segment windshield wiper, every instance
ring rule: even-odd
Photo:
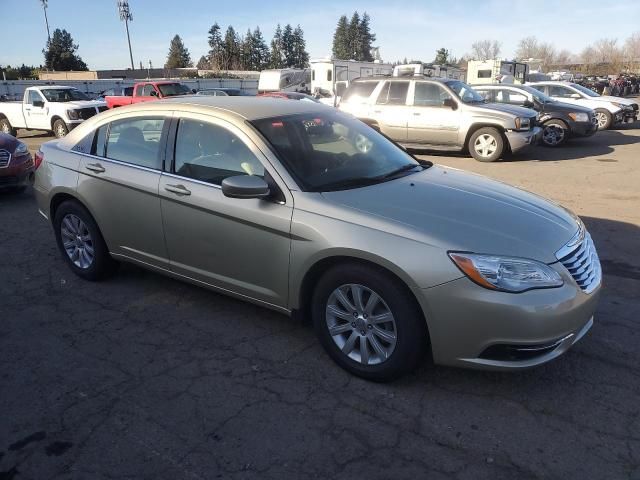
[[[407,164],[402,166],[383,175],[377,177],[373,177],[373,178],[380,179],[386,179],[394,176],[403,172],[408,171],[417,167],[425,168],[420,164],[418,163],[416,164]]]
[[[315,187],[311,187],[308,191],[319,192],[339,190],[362,187],[374,184],[379,182],[381,180],[378,178],[363,177],[359,178],[351,178],[329,183],[323,184]]]

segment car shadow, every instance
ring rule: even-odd
[[[16,138],[22,139],[29,138],[54,138],[51,133],[43,130],[30,130],[18,129]]]

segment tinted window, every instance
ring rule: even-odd
[[[154,90],[154,89],[153,85],[149,84],[148,84],[146,85],[145,85],[142,91],[142,95],[145,96],[151,96],[151,94]]]
[[[330,70],[327,70],[327,81],[332,81],[332,70],[328,69]]]
[[[474,87],[474,90],[480,95],[487,101],[490,102],[495,101],[491,98],[493,93],[491,90],[487,90],[479,89],[478,87]]]
[[[345,93],[343,99],[343,101],[361,100],[369,98],[369,97],[375,88],[378,84],[378,82],[356,82],[351,84]]]
[[[415,94],[414,105],[419,106],[442,106],[444,100],[451,97],[451,95],[439,85],[431,83],[420,82],[416,82],[415,89]]]
[[[477,76],[477,78],[491,78],[491,73],[493,72],[489,69],[485,70],[479,70]]]
[[[264,167],[251,151],[235,134],[220,126],[189,119],[182,119],[179,124],[175,149],[175,159],[174,172],[179,175],[213,184],[220,185],[225,178],[238,175],[249,175],[264,176]]]
[[[378,104],[397,105],[402,105],[406,104],[406,100],[409,83],[408,81],[395,81],[393,82],[386,82],[378,97],[377,102]]]
[[[124,90],[124,95],[127,96],[132,96],[133,94],[133,87],[125,87]]]
[[[106,148],[106,157],[144,167],[156,169],[160,169],[160,141],[164,124],[164,119],[155,117],[142,117],[142,118],[119,120],[111,123]]]

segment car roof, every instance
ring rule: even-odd
[[[155,110],[165,110],[176,104],[183,106],[188,106],[195,111],[201,111],[205,113],[212,110],[223,111],[250,121],[265,118],[307,113],[335,111],[332,107],[312,102],[286,102],[278,98],[243,96],[214,97],[189,95],[165,99],[157,101],[134,105],[136,111]],[[117,109],[124,112],[126,107],[122,107]]]
[[[571,86],[575,84],[575,82],[565,81],[560,81],[546,80],[548,81],[528,82],[526,83],[529,85],[541,85],[545,84],[549,85],[559,85],[557,84]]]
[[[35,85],[34,87],[36,87],[42,90],[49,89],[62,89],[66,88],[77,89],[77,87],[68,86],[64,85],[47,85],[39,86]]]
[[[445,83],[449,81],[453,81],[455,79],[445,79],[436,77],[416,76],[400,76],[398,77],[383,75],[379,76],[365,77],[360,77],[353,80],[353,82],[357,82],[384,81],[408,81],[412,80],[423,81],[430,81],[442,83]]]

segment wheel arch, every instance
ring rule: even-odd
[[[505,146],[505,150],[510,150],[509,142],[505,135],[506,131],[502,125],[488,122],[479,122],[471,125],[468,130],[464,142],[463,147],[463,151],[468,152],[469,150],[469,142],[472,135],[477,131],[482,128],[493,128],[497,130],[502,137]]]
[[[62,120],[66,124],[65,120],[59,115],[58,116],[57,114],[52,116],[50,122],[51,129],[53,132],[55,122],[58,120]]]

